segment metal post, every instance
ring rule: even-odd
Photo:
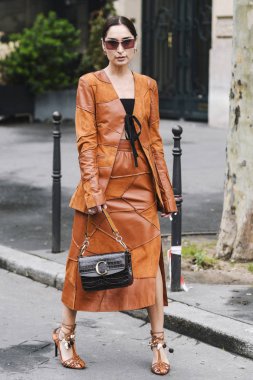
[[[59,253],[61,250],[61,160],[60,143],[61,133],[60,128],[62,117],[59,112],[55,111],[52,116],[54,126],[53,133],[53,139],[54,143],[53,152],[53,172],[52,176],[53,180],[52,193],[52,253]]]
[[[180,291],[181,289],[180,281],[181,277],[181,243],[182,221],[182,194],[181,171],[181,159],[182,151],[180,141],[183,130],[181,126],[177,126],[172,129],[174,142],[173,155],[174,156],[173,163],[173,188],[177,206],[178,211],[176,215],[173,216],[172,226],[171,251],[171,291]]]

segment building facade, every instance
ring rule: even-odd
[[[232,54],[233,13],[233,0],[213,0],[212,19],[212,45],[209,56],[210,60],[209,67],[209,82],[208,121],[210,126],[215,127],[227,127],[229,122],[229,99],[231,76]]]
[[[117,13],[131,18],[135,23],[138,35],[138,50],[132,65],[133,70],[149,75],[157,80],[159,88],[161,116],[166,118],[204,121],[213,127],[223,127],[228,125],[229,109],[229,94],[231,75],[232,31],[233,0],[115,0],[114,3]],[[7,33],[20,31],[24,28],[32,25],[37,14],[51,10],[55,10],[60,17],[66,18],[81,30],[81,52],[87,44],[90,14],[105,4],[107,0],[40,0],[36,1],[28,0],[0,0],[0,31]]]
[[[133,69],[151,76],[157,80],[159,87],[161,116],[170,118],[179,119],[206,121],[213,127],[224,127],[228,125],[229,105],[229,95],[231,68],[233,0],[116,0],[115,4],[118,14],[122,14],[135,20],[138,34],[139,52],[133,64]]]

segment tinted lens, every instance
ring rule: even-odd
[[[117,50],[118,46],[119,46],[119,42],[115,40],[107,40],[106,42],[105,40],[105,45],[108,50]],[[135,39],[128,39],[121,42],[123,48],[125,49],[129,49],[134,48]]]
[[[118,48],[119,44],[119,42],[117,41],[105,41],[105,45],[108,50],[116,50]]]
[[[134,47],[134,44],[135,40],[133,39],[130,39],[122,41],[122,45],[124,49],[130,49]]]

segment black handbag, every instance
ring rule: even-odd
[[[103,212],[111,227],[115,240],[125,249],[118,252],[113,252],[102,254],[97,254],[86,256],[84,254],[89,244],[88,227],[90,215],[88,218],[84,242],[80,249],[80,254],[78,260],[78,268],[81,279],[83,289],[86,291],[91,291],[118,288],[129,286],[133,283],[133,277],[131,257],[131,253],[122,239],[108,212],[103,208]]]

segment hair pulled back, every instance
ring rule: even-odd
[[[122,16],[112,16],[107,19],[105,24],[103,28],[102,35],[102,39],[105,40],[105,38],[110,27],[117,25],[125,25],[133,36],[134,36],[135,39],[137,37],[137,33],[134,25],[132,21],[126,17]]]

